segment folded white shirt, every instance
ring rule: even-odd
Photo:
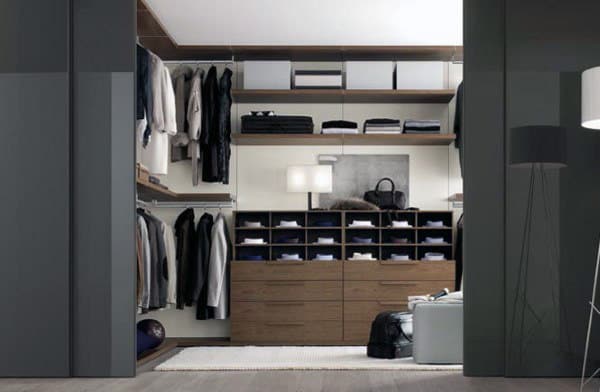
[[[296,222],[298,221],[289,221],[281,220],[278,226],[276,227],[302,227]]]
[[[326,128],[322,129],[322,134],[358,134],[359,132],[357,128]]]
[[[243,227],[256,228],[263,227],[263,226],[260,221],[244,221]]]
[[[321,260],[325,260],[329,261],[334,260],[334,255],[330,254],[317,254],[313,260],[317,260],[317,261]]]
[[[299,254],[284,254],[286,253],[282,254],[280,258],[276,259],[279,261],[298,261],[302,260]]]
[[[427,252],[424,256],[422,260],[427,261],[441,261],[445,260],[445,257],[443,253]]]
[[[408,221],[394,221],[396,220],[392,221],[391,227],[397,228],[398,227],[412,227],[412,225],[410,225]]]
[[[374,226],[371,221],[355,220],[354,219],[350,225],[349,223],[349,227],[374,227]]]
[[[353,255],[349,260],[377,260],[373,257],[372,253],[364,253],[354,252]]]
[[[266,243],[264,239],[262,238],[244,238],[243,244],[264,244]]]
[[[334,238],[324,237],[319,237],[316,242],[318,244],[333,244],[335,243],[335,239]]]

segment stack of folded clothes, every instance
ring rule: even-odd
[[[407,134],[439,134],[441,129],[440,121],[436,120],[405,120],[403,130]]]
[[[402,129],[400,124],[400,120],[395,119],[381,118],[367,119],[364,124],[364,133],[369,134],[398,134],[402,133]]]
[[[299,134],[309,134],[313,133],[314,127],[312,117],[308,116],[271,115],[266,116],[264,115],[251,114],[242,116],[241,129],[241,133],[260,134],[274,134],[278,133]]]
[[[359,134],[358,127],[356,122],[342,120],[334,120],[330,121],[326,121],[322,123],[322,134]]]

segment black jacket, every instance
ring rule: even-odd
[[[156,309],[166,307],[167,301],[168,273],[167,264],[166,249],[163,238],[161,226],[161,221],[139,208],[138,212],[144,219],[148,228],[148,232],[151,254],[150,277],[150,290],[149,309]]]
[[[206,76],[203,87],[202,95],[203,99],[202,103],[203,109],[203,124],[202,133],[200,138],[202,161],[202,182],[220,182],[218,159],[219,110],[219,87],[217,77],[217,71],[214,65],[209,70]]]
[[[137,75],[136,98],[137,102],[136,107],[136,118],[141,121],[144,117],[144,114],[147,109],[147,98],[148,94],[147,90],[148,66],[148,54],[147,50],[139,45],[137,45],[136,55],[137,57]]]
[[[218,168],[220,180],[225,184],[229,184],[229,165],[231,154],[231,112],[232,100],[231,96],[232,72],[229,68],[226,68],[221,76],[219,86],[219,129],[217,137],[217,154]]]
[[[197,298],[197,306],[196,319],[203,320],[215,318],[213,309],[207,307],[207,283],[211,243],[211,235],[213,224],[213,215],[206,213],[203,214],[198,223],[196,232],[197,236],[197,263],[198,267],[196,284],[193,297]]]
[[[183,309],[185,305],[191,306],[193,302],[193,295],[196,257],[195,249],[196,235],[194,221],[195,218],[193,209],[188,208],[179,215],[175,223],[176,248],[177,268],[177,309]]]

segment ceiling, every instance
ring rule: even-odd
[[[248,0],[143,0],[144,4],[176,46],[236,45],[462,45],[462,0]]]

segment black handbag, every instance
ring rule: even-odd
[[[399,312],[387,311],[379,314],[372,323],[369,341],[367,347],[367,354],[369,357],[390,359],[408,357],[413,356],[413,326],[412,313],[408,312]]]
[[[367,191],[364,195],[364,200],[376,205],[382,209],[405,209],[406,205],[406,197],[403,192],[395,190],[395,185],[392,179],[388,178],[382,178],[377,184],[374,190]],[[391,191],[383,191],[379,190],[380,184],[383,182],[391,182]]]

